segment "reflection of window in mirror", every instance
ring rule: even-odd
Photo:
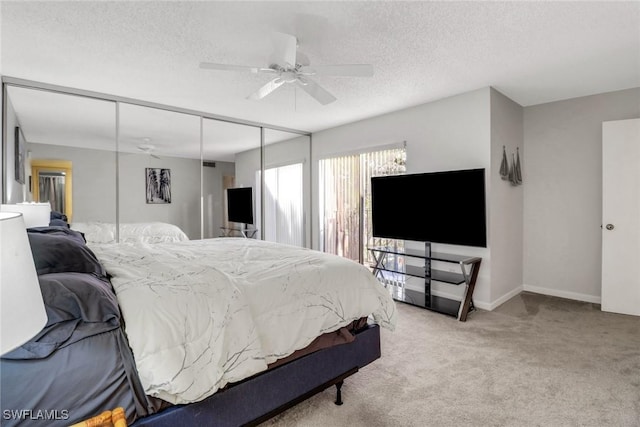
[[[235,176],[228,176],[224,175],[223,178],[223,196],[224,200],[223,202],[225,207],[224,211],[224,215],[223,228],[230,228],[230,224],[228,220],[227,209],[226,210],[227,202],[227,189],[235,187]]]
[[[64,213],[67,217],[70,223],[72,219],[72,162],[64,160],[55,160],[33,159],[31,163],[32,176],[31,189],[34,201],[39,202],[50,202],[52,210]]]

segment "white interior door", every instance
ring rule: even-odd
[[[602,294],[601,309],[605,311],[634,315],[640,315],[640,119],[603,122],[603,217],[602,240]]]

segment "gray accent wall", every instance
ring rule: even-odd
[[[523,125],[523,108],[500,92],[491,88],[491,166],[490,181],[491,191],[488,201],[490,211],[489,220],[489,240],[491,244],[491,291],[490,300],[492,309],[521,291],[522,287],[523,257],[523,200],[524,188],[528,185],[525,179],[522,185],[513,185],[507,180],[503,180],[499,174],[504,145],[510,166],[518,148],[520,152],[521,165],[525,170],[527,165],[522,163],[524,150]]]
[[[524,264],[523,281],[525,290],[598,303],[601,295],[601,287],[602,159],[602,121],[640,118],[640,88],[635,88],[533,106],[524,108],[524,136],[526,148],[524,159],[524,221],[523,252]]]

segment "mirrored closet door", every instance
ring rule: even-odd
[[[6,95],[5,125],[6,129],[4,176],[4,202],[10,204],[25,202],[49,202],[53,209],[66,215],[69,221],[80,228],[96,222],[116,224],[116,102],[81,96],[16,86],[7,86]]]
[[[270,129],[264,129],[264,165],[261,174],[263,178],[263,187],[261,205],[263,209],[259,214],[264,225],[264,240],[304,247],[310,247],[311,242],[310,229],[311,198],[310,191],[311,163],[310,159],[311,151],[310,136]],[[255,177],[259,183],[261,179],[260,174]]]
[[[201,165],[200,117],[161,109],[124,103],[118,103],[118,190],[119,233],[120,241],[136,240],[140,234],[149,233],[147,237],[155,242],[172,239],[182,230],[190,240],[201,238]]]
[[[156,232],[145,227],[163,227],[160,233],[187,239],[226,237],[246,237],[310,247],[311,178],[310,135],[294,130],[274,130],[255,123],[216,117],[208,114],[93,92],[3,77],[4,102],[3,203],[48,201],[54,209],[66,214],[71,225],[97,243],[124,241],[130,236]]]

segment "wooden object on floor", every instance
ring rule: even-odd
[[[124,408],[118,407],[114,409],[105,411],[99,415],[75,424],[69,427],[127,427],[126,418]]]

